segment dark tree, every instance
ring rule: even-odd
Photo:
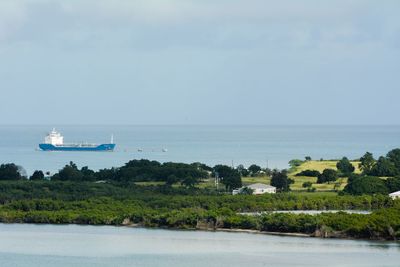
[[[181,184],[186,187],[191,188],[192,188],[197,184],[199,183],[199,180],[194,177],[189,175],[190,176],[185,177],[182,181]]]
[[[389,160],[393,163],[397,170],[397,172],[400,172],[400,149],[398,148],[396,149],[394,149],[388,152],[387,156],[388,160]]]
[[[220,178],[220,182],[224,184],[227,191],[230,191],[236,188],[241,188],[242,184],[240,173],[236,170],[228,166],[224,165],[216,165],[214,168],[214,173]]]
[[[372,174],[371,173],[371,171],[375,163],[375,159],[373,158],[373,154],[369,152],[367,152],[360,158],[360,162],[359,167],[363,173],[363,174],[368,175]]]
[[[166,180],[166,184],[170,186],[179,181],[179,178],[174,175],[169,175]]]
[[[380,157],[376,163],[373,167],[371,171],[371,175],[375,176],[384,177],[391,177],[395,176],[399,173],[395,165],[392,161],[385,157]]]
[[[250,171],[252,175],[256,175],[257,174],[261,171],[261,167],[255,164],[252,164],[254,165],[249,166],[248,170]]]
[[[254,190],[248,187],[244,187],[244,188],[240,190],[239,194],[244,195],[252,195],[254,191]]]
[[[315,170],[306,170],[302,171],[296,174],[295,176],[299,176],[314,177],[318,177],[321,173],[319,171]]]
[[[306,156],[305,159],[307,161],[311,161],[312,159],[310,156]]]
[[[196,162],[189,165],[195,166],[198,170],[208,171],[206,172],[212,172],[213,168],[208,166],[208,165],[198,162]]]
[[[306,181],[308,182],[304,182],[302,185],[303,188],[308,188],[312,187],[312,182]]]
[[[71,160],[71,162],[58,172],[57,174],[53,175],[52,180],[71,181],[82,181],[83,175],[78,169],[76,165]]]
[[[95,181],[96,179],[95,172],[87,167],[88,166],[83,166],[85,167],[82,167],[80,171],[83,177],[82,176],[82,180],[87,181]]]
[[[396,191],[400,191],[400,177],[389,177],[385,182],[386,186],[388,189],[389,193],[396,192]]]
[[[339,171],[343,174],[345,175],[349,175],[349,174],[354,172],[355,168],[348,159],[347,157],[343,157],[339,162],[337,162],[336,166]]]
[[[326,169],[318,176],[317,183],[323,183],[336,181],[338,177],[337,171],[336,171],[332,169]]]
[[[303,161],[299,159],[294,159],[289,161],[289,165],[293,168],[300,166],[304,161]]]
[[[247,169],[241,164],[237,166],[236,170],[240,173],[242,177],[246,177],[249,176],[250,173],[248,169]]]
[[[139,160],[132,160],[125,164],[125,168],[133,167],[140,168],[147,167],[145,168],[154,167],[158,167],[161,165],[160,163],[156,161],[152,161],[145,159],[141,159]]]
[[[0,167],[0,180],[21,180],[25,178],[20,174],[19,167],[16,165],[12,163],[8,164],[1,164]]]
[[[44,174],[41,170],[37,170],[30,176],[29,180],[33,180],[31,181],[38,180],[44,180]]]
[[[272,174],[272,170],[270,168],[266,168],[262,170],[264,171],[266,176],[271,176]]]
[[[344,189],[345,192],[356,195],[369,194],[387,194],[388,190],[383,180],[377,177],[367,176],[360,176],[350,181],[352,182],[348,183]]]
[[[293,180],[288,178],[287,171],[288,170],[284,170],[280,171],[276,169],[275,168],[272,172],[271,181],[271,185],[275,187],[280,191],[290,191],[290,183],[291,185],[294,181]]]
[[[116,168],[112,168],[110,169],[101,169],[95,173],[96,180],[101,180],[105,181],[110,180],[116,180],[116,176],[117,170]]]
[[[353,173],[349,175],[348,179],[348,183],[350,183],[354,180],[362,176],[363,175]]]
[[[203,169],[207,167],[200,164],[188,164],[182,163],[166,162],[162,164],[156,161],[142,160],[132,160],[116,171],[114,179],[120,182],[135,182],[156,181],[160,181],[167,182],[167,180],[170,175],[174,175],[178,180],[175,182],[181,182],[186,179],[190,176],[198,182],[203,178],[209,177],[208,171]]]

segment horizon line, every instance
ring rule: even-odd
[[[290,124],[291,123],[285,124],[217,124],[213,123],[207,124],[186,124],[182,123],[160,124],[145,124],[137,123],[139,124],[131,123],[93,123],[89,124],[85,123],[40,123],[36,124],[30,123],[6,123],[4,124],[0,123],[0,127],[7,126],[48,126],[52,125],[52,127],[61,126],[86,126],[90,127],[97,126],[129,126],[152,127],[166,127],[171,126],[182,127],[180,126],[197,127],[205,126],[210,127],[210,126],[219,127],[356,127],[367,127],[380,126],[393,127],[400,126],[400,122],[399,124],[296,124],[298,123]]]

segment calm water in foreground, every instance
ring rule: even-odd
[[[132,159],[144,158],[157,160],[162,162],[170,161],[191,163],[197,161],[211,165],[222,164],[234,165],[243,164],[247,166],[254,163],[272,168],[286,168],[289,160],[306,156],[310,156],[315,159],[331,159],[346,156],[350,158],[359,158],[367,151],[373,152],[375,156],[383,155],[393,148],[400,147],[400,126],[79,126],[45,125],[43,126],[0,126],[0,163],[12,162],[24,166],[29,175],[36,169],[53,172],[59,169],[72,160],[80,166],[88,166],[94,169],[117,167]],[[65,142],[82,142],[86,141],[92,143],[109,142],[113,133],[117,147],[114,153],[84,152],[45,152],[37,151],[38,145],[54,126],[65,135]],[[161,152],[164,147],[168,152]]]
[[[72,266],[83,267],[146,266],[157,267],[204,266],[208,267],[263,266],[379,266],[399,266],[400,258],[400,244],[389,242],[377,242],[273,236],[256,234],[189,231],[155,230],[106,226],[49,225],[0,224],[0,267],[30,267],[34,266],[47,267],[68,267]]]

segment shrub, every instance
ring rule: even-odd
[[[348,183],[344,189],[345,192],[356,195],[369,194],[387,194],[388,190],[383,180],[377,177],[369,176],[361,176],[356,178],[355,178],[349,183]]]
[[[295,176],[299,176],[314,177],[318,177],[321,173],[319,171],[315,170],[306,170],[302,171],[296,174]]]
[[[24,179],[21,175],[18,166],[12,163],[8,164],[1,164],[0,167],[0,180],[19,180]]]
[[[355,168],[348,159],[347,157],[343,157],[339,162],[337,162],[336,166],[339,171],[343,174],[347,175],[353,172],[354,172]]]
[[[44,180],[44,174],[41,170],[37,170],[31,175],[33,176],[30,176],[29,180]]]
[[[272,173],[271,180],[271,185],[276,187],[278,190],[283,191],[290,191],[290,184],[294,183],[294,181],[292,179],[288,178],[287,171],[285,170],[280,171],[276,169],[274,169]]]
[[[400,177],[389,177],[385,182],[385,183],[387,187],[389,192],[395,192],[400,190]]]
[[[292,159],[294,160],[290,160],[289,163],[289,164],[292,168],[300,166],[304,161],[303,161],[299,159]]]
[[[332,169],[326,169],[322,172],[323,173],[318,176],[317,183],[321,183],[330,182],[336,181],[338,176],[337,171],[336,171]]]

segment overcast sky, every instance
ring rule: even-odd
[[[400,124],[400,1],[336,0],[328,1],[312,0],[106,0],[0,0],[0,124],[217,124]]]

